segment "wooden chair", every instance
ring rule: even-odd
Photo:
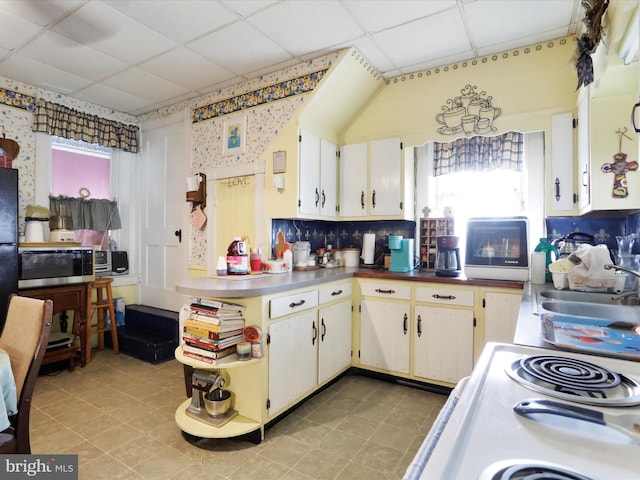
[[[8,429],[0,433],[0,454],[31,454],[29,430],[30,426],[30,409],[35,385],[47,345],[51,327],[53,304],[51,300],[41,300],[12,295],[10,299],[5,325],[0,338],[0,347],[8,353],[16,385],[18,413],[9,418],[11,424]]]

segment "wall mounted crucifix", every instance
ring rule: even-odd
[[[613,156],[613,162],[603,164],[601,170],[605,173],[614,173],[614,181],[612,195],[615,198],[625,198],[629,195],[626,173],[637,170],[639,165],[637,161],[627,162],[627,154],[622,152],[621,144],[623,136],[631,140],[631,138],[626,135],[627,128],[625,126],[623,131],[619,129],[615,132],[619,137],[619,152]]]

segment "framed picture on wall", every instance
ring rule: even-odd
[[[246,133],[247,119],[246,115],[236,115],[224,120],[223,125],[223,133],[222,137],[223,147],[223,154],[226,155],[240,154],[245,152],[246,142]]]

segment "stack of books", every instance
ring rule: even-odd
[[[182,347],[184,355],[211,364],[215,364],[236,353],[236,345],[243,340],[243,331],[245,323],[242,311],[246,308],[240,305],[217,301],[197,298],[190,304],[190,317],[184,320],[182,336],[184,343]]]

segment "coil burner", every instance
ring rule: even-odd
[[[574,358],[549,355],[538,355],[521,358],[506,368],[507,374],[513,379],[534,391],[569,401],[592,405],[625,406],[640,405],[640,384],[634,379],[613,371],[605,367]]]
[[[594,480],[593,477],[587,476],[579,472],[572,469],[551,463],[529,460],[508,460],[495,463],[486,468],[479,477],[479,480],[584,480]]]

